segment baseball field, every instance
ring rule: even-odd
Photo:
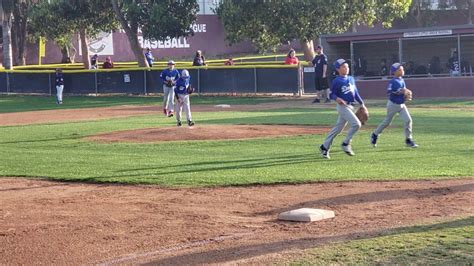
[[[190,99],[195,127],[176,127],[176,119],[165,117],[161,112],[161,97],[115,96],[93,97],[65,97],[63,105],[56,105],[52,97],[0,95],[0,264],[217,264],[304,264],[471,264],[474,260],[474,163],[474,99],[416,99],[408,105],[413,121],[414,138],[420,148],[405,148],[402,121],[398,119],[380,135],[377,149],[369,145],[370,134],[385,115],[385,100],[366,100],[371,117],[353,139],[354,157],[347,156],[340,149],[343,134],[335,139],[330,160],[322,158],[318,148],[338,117],[333,103],[312,105],[310,98],[274,97],[214,97],[194,96]],[[281,212],[302,207],[335,210],[336,218],[312,223],[278,222],[277,217]]]

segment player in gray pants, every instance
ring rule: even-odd
[[[387,93],[389,98],[387,105],[387,114],[385,118],[371,135],[371,143],[375,148],[377,144],[378,136],[382,133],[384,129],[390,125],[395,115],[399,113],[401,118],[404,122],[405,143],[409,147],[415,148],[419,146],[413,141],[412,132],[412,119],[408,110],[405,104],[405,100],[404,95],[406,87],[404,80],[403,81],[404,70],[403,66],[399,63],[395,63],[391,66],[391,70],[395,77],[389,82]]]
[[[349,66],[345,59],[338,59],[334,64],[334,68],[337,69],[339,76],[334,79],[331,86],[331,91],[330,98],[336,101],[337,103],[338,118],[335,126],[328,134],[324,142],[320,147],[320,150],[323,157],[328,159],[330,158],[329,153],[330,148],[334,139],[345,127],[348,122],[351,126],[342,144],[342,149],[346,154],[351,156],[355,155],[351,147],[351,142],[353,135],[361,128],[361,123],[354,113],[354,105],[356,101],[361,105],[365,107],[364,103],[358,92],[354,78],[348,75],[349,71]]]

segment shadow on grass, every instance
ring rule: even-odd
[[[174,256],[173,257],[152,261],[143,265],[185,265],[192,264],[194,265],[224,263],[266,255],[284,252],[291,250],[299,250],[318,247],[335,242],[348,241],[356,239],[368,239],[379,236],[383,236],[396,235],[406,233],[426,232],[447,229],[459,228],[474,225],[474,216],[458,220],[427,225],[404,227],[391,230],[380,230],[365,232],[359,232],[347,234],[331,236],[326,236],[310,238],[304,238],[259,244],[233,247],[225,249],[219,249],[203,252],[199,251],[187,254]],[[159,255],[159,253],[154,254]]]

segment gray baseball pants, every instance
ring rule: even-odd
[[[354,107],[351,105],[343,105],[337,104],[337,110],[339,114],[336,124],[328,134],[323,144],[325,148],[329,150],[335,137],[344,129],[348,122],[351,126],[343,142],[347,144],[351,144],[351,140],[354,135],[361,127],[361,123],[354,113]]]
[[[394,117],[397,113],[399,113],[401,118],[404,122],[404,127],[405,137],[408,139],[412,139],[412,119],[407,108],[405,104],[396,104],[392,102],[389,100],[387,104],[387,114],[384,120],[379,125],[373,133],[377,135],[381,134],[384,129],[390,125]]]
[[[177,102],[175,105],[175,113],[177,121],[181,121],[183,107],[186,114],[187,121],[192,121],[192,117],[190,107],[190,99],[189,95],[185,94],[177,94]]]
[[[174,96],[175,98],[174,91],[174,85],[173,87],[169,87],[165,85],[163,85],[164,96],[163,99],[163,108],[167,110],[169,112],[173,112],[174,108]]]

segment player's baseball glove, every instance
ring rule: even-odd
[[[365,107],[361,106],[356,112],[355,114],[360,121],[363,126],[367,121],[368,121],[369,117],[368,109]]]
[[[412,91],[406,88],[405,87],[404,93],[404,97],[405,101],[411,101],[413,96],[412,93]]]
[[[167,80],[165,84],[166,84],[167,87],[173,87],[173,82],[171,80]]]
[[[195,90],[190,84],[187,89],[186,89],[188,94],[191,94],[195,92]]]

